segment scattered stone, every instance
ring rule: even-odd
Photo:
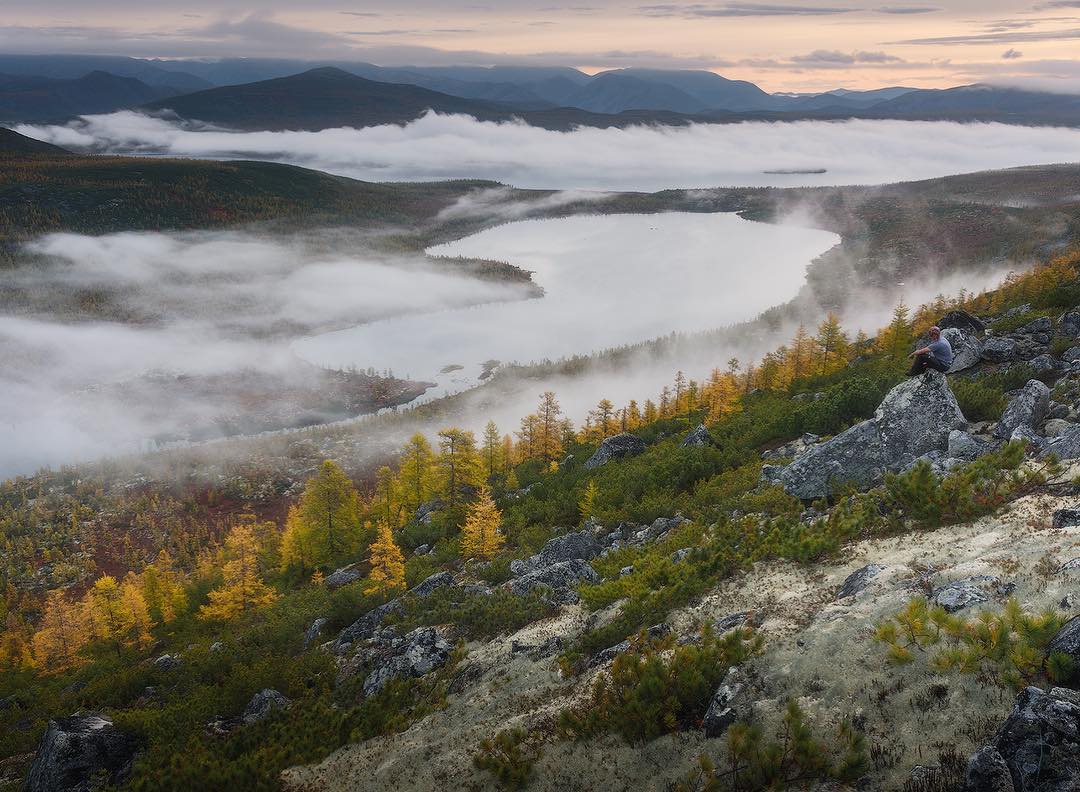
[[[337,570],[325,578],[324,583],[328,589],[336,589],[357,581],[364,576],[356,564],[351,564],[347,566]]]
[[[615,645],[596,653],[589,661],[588,667],[594,667],[611,661],[617,656],[629,650],[637,636],[626,639]],[[670,633],[670,629],[665,623],[660,623],[645,629],[645,636],[647,641],[656,641]]]
[[[1017,351],[1017,342],[1008,338],[997,336],[992,336],[983,343],[981,354],[981,358],[986,361],[993,363],[1000,363],[1014,358]]]
[[[957,329],[980,335],[985,332],[986,326],[984,322],[966,311],[960,309],[947,312],[936,324],[941,330],[952,329]]]
[[[265,720],[276,710],[287,710],[291,705],[291,701],[277,690],[267,688],[260,691],[253,696],[241,717],[243,724],[248,725]]]
[[[603,548],[592,531],[583,530],[550,539],[541,551],[527,559],[512,561],[510,567],[511,573],[518,577],[560,562],[575,560],[587,561],[599,555]]]
[[[624,577],[629,575],[633,573],[634,569],[632,565],[627,566],[620,569],[620,577]]]
[[[532,645],[522,644],[515,640],[511,640],[510,655],[525,654],[534,661],[538,661],[558,654],[565,649],[566,643],[562,636],[555,635],[549,638],[543,643],[539,645]]]
[[[760,456],[764,460],[789,459],[798,457],[809,448],[821,443],[821,438],[817,435],[810,433],[804,433],[802,436],[779,447],[762,452]]]
[[[1046,651],[1047,656],[1053,653],[1063,653],[1069,655],[1080,669],[1080,617],[1072,617],[1047,644]]]
[[[1062,360],[1072,363],[1075,362],[1080,361],[1080,346],[1074,346],[1066,350],[1062,355]]]
[[[414,596],[422,598],[428,596],[438,590],[445,588],[452,587],[455,582],[453,575],[445,570],[434,574],[426,578],[414,587],[408,593]]]
[[[351,646],[359,641],[371,639],[379,628],[384,618],[391,613],[398,614],[404,612],[404,603],[399,599],[394,599],[369,611],[362,616],[341,632],[331,645],[331,650],[334,654],[345,655]]]
[[[787,493],[803,500],[811,500],[830,495],[841,485],[849,482],[864,488],[879,483],[885,471],[902,470],[920,456],[934,450],[943,451],[947,446],[951,430],[967,428],[967,423],[943,375],[935,371],[922,376],[911,378],[893,388],[879,406],[873,419],[856,424],[830,440],[808,450],[781,473],[780,479]]]
[[[302,649],[307,650],[321,634],[323,629],[328,622],[327,618],[321,617],[314,620],[312,624],[307,629],[304,634],[302,644]]]
[[[1062,565],[1059,571],[1062,573],[1080,569],[1080,557],[1071,560]]]
[[[946,453],[948,457],[970,462],[992,451],[990,445],[981,441],[968,432],[957,429],[950,432],[948,440]]]
[[[363,689],[365,696],[371,696],[378,692],[393,679],[403,677],[420,677],[443,666],[449,659],[452,647],[436,627],[419,627],[401,638],[393,639],[386,649],[387,651],[364,680]]]
[[[1062,436],[1072,428],[1075,424],[1060,418],[1051,418],[1045,422],[1043,429],[1043,435],[1048,438],[1056,438]]]
[[[1062,314],[1058,319],[1059,331],[1063,336],[1074,337],[1080,335],[1080,312],[1073,310]]]
[[[1015,333],[1022,334],[1045,334],[1051,332],[1053,326],[1050,317],[1040,317],[1029,322],[1018,329]]]
[[[994,745],[1008,767],[1015,789],[1043,792],[1076,792],[1076,780],[1080,777],[1080,693],[1055,686],[1048,692],[1035,687],[1026,687],[1017,697],[1013,710],[995,737]]]
[[[949,343],[953,351],[953,361],[949,369],[950,373],[962,371],[980,363],[983,347],[983,342],[979,334],[975,332],[958,328],[943,328],[941,334]]]
[[[1071,507],[1073,508],[1064,508],[1056,510],[1053,514],[1052,521],[1052,528],[1059,529],[1067,527],[1080,526],[1080,508]]]
[[[1028,366],[1037,374],[1043,374],[1059,370],[1064,367],[1060,361],[1048,354],[1043,354],[1034,358],[1028,362]]]
[[[1033,431],[1043,423],[1049,405],[1050,395],[1049,389],[1042,381],[1031,379],[1009,403],[993,432],[994,436],[1003,439],[1008,439],[1017,428],[1026,427]]]
[[[689,521],[677,513],[674,517],[668,518],[658,517],[650,526],[633,532],[630,537],[630,541],[634,544],[642,544],[657,541],[664,537],[667,533]]]
[[[870,581],[887,567],[876,564],[868,564],[851,573],[842,583],[836,597],[837,600],[854,596],[862,591],[869,585]]]
[[[1008,440],[1012,442],[1022,442],[1038,451],[1042,449],[1047,443],[1046,439],[1038,435],[1032,427],[1026,425],[1017,427],[1013,430]]]
[[[414,556],[421,556],[425,555],[429,553],[431,549],[428,544],[422,544],[414,549]]]
[[[1052,454],[1063,460],[1080,458],[1080,425],[1073,425],[1047,443],[1041,452],[1040,456],[1044,457]]]
[[[510,590],[514,595],[521,596],[538,589],[548,589],[551,593],[551,600],[556,604],[574,604],[580,599],[574,588],[580,581],[595,583],[600,581],[599,575],[589,564],[579,558],[553,564],[547,567],[526,573],[510,583]]]
[[[977,576],[950,583],[934,591],[933,596],[934,602],[950,613],[956,612],[972,605],[988,601],[989,599],[986,593],[980,588],[980,584],[996,583],[998,579],[987,576]]]
[[[152,664],[155,669],[162,671],[168,671],[176,668],[182,664],[182,659],[178,656],[171,654],[163,654],[154,660]]]
[[[684,448],[691,447],[706,447],[714,444],[711,436],[706,426],[702,423],[700,424],[684,438],[679,446]]]
[[[36,752],[24,788],[24,792],[87,792],[101,785],[117,786],[123,783],[129,772],[135,749],[134,741],[116,727],[111,719],[97,713],[78,713],[72,716],[49,721],[48,726]]]
[[[734,667],[729,669],[722,682],[711,699],[710,704],[702,720],[702,724],[706,737],[713,738],[721,736],[731,724],[738,720],[738,714],[735,708],[736,701],[744,691],[746,685],[742,673]]]
[[[686,559],[693,551],[693,548],[687,547],[689,548],[682,548],[671,554],[670,559],[672,563],[679,563]]]
[[[209,646],[209,651],[215,653],[224,651],[224,644],[220,641],[216,641]]]
[[[730,614],[714,622],[713,626],[714,632],[718,636],[729,631],[742,626],[749,620],[750,615],[750,611],[744,611]]]
[[[594,469],[608,463],[612,460],[639,455],[646,450],[645,444],[640,438],[628,433],[621,433],[604,439],[598,449],[584,464],[585,469]]]

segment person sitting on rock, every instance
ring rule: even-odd
[[[909,357],[914,358],[912,366],[908,373],[909,376],[915,376],[930,369],[945,372],[951,367],[953,360],[953,351],[948,340],[942,337],[940,328],[935,326],[930,328],[928,334],[930,340],[926,347],[915,350]]]

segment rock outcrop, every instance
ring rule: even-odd
[[[937,372],[929,372],[923,376],[911,378],[893,388],[885,397],[872,419],[855,425],[828,441],[809,449],[779,473],[778,480],[789,494],[804,500],[809,500],[830,495],[847,482],[863,488],[880,483],[884,471],[903,470],[925,453],[947,450],[950,431],[966,428],[967,423],[945,377]]]
[[[363,576],[362,572],[356,564],[352,564],[335,571],[324,579],[324,585],[330,589],[336,589],[360,580]]]
[[[998,750],[992,746],[984,746],[973,754],[969,761],[966,771],[963,792],[1015,792],[1012,776],[1008,766]]]
[[[1009,338],[997,336],[992,336],[983,343],[981,354],[981,358],[986,361],[992,363],[999,363],[1011,360],[1017,356],[1018,348],[1017,342]]]
[[[557,563],[529,572],[514,580],[509,585],[510,591],[517,596],[523,596],[534,590],[546,591],[554,604],[572,604],[580,600],[574,586],[581,582],[595,583],[600,581],[599,575],[587,562],[577,559]]]
[[[245,709],[241,717],[242,724],[248,725],[265,720],[276,710],[285,710],[290,708],[292,701],[276,690],[267,688],[262,690],[255,694]]]
[[[1080,669],[1080,617],[1072,617],[1048,643],[1046,651],[1048,655],[1054,653],[1061,653],[1069,655],[1073,659],[1076,668]]]
[[[729,726],[739,719],[740,715],[736,708],[736,704],[742,695],[746,686],[743,677],[737,667],[729,669],[723,681],[714,694],[702,721],[702,726],[707,737],[713,738],[721,736]]]
[[[134,741],[115,726],[112,720],[102,715],[93,713],[80,713],[69,717],[50,721],[35,755],[23,792],[84,792],[104,786],[121,784],[128,774],[135,749]]]
[[[1035,433],[1045,419],[1050,399],[1050,389],[1039,380],[1029,380],[1023,388],[1012,398],[993,432],[994,436],[1003,439],[1010,439],[1015,429],[1026,428]]]
[[[455,583],[453,575],[445,570],[431,575],[412,588],[408,593],[410,595],[423,598],[429,596],[433,593],[441,589],[452,587]]]
[[[700,424],[686,436],[680,444],[682,448],[693,447],[706,447],[714,444],[706,426],[702,423]]]
[[[884,566],[876,564],[868,564],[851,573],[843,582],[837,593],[836,598],[837,600],[857,595],[867,587],[872,579],[885,569]]]
[[[629,433],[622,433],[604,439],[597,450],[584,464],[585,469],[595,469],[613,460],[638,455],[644,452],[646,447],[641,439]]]
[[[404,603],[399,599],[394,599],[369,611],[355,621],[341,632],[331,645],[331,652],[340,655],[346,654],[353,645],[359,641],[371,639],[379,629],[384,618],[391,613],[398,614],[404,612]]]
[[[1042,792],[1075,792],[1080,774],[1080,692],[1055,687],[1047,692],[1035,687],[1028,687],[1018,695],[1013,710],[995,737],[994,746],[1009,769],[1015,789]]]
[[[373,664],[373,668],[364,680],[363,691],[366,696],[374,695],[393,679],[403,677],[420,677],[447,664],[453,647],[436,627],[419,627],[401,638],[393,638],[375,649],[376,657]]]
[[[550,539],[540,552],[526,559],[512,560],[510,568],[512,575],[519,576],[562,562],[574,560],[587,561],[599,555],[604,548],[589,529]]]

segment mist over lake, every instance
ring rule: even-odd
[[[184,123],[128,111],[83,117],[64,125],[21,125],[18,132],[76,150],[208,158],[245,158],[291,163],[368,181],[421,181],[470,178],[495,180],[521,187],[550,189],[641,190],[727,186],[806,186],[891,183],[992,169],[1074,161],[1080,148],[1080,129],[1018,126],[993,123],[916,122],[888,120],[749,122],[734,124],[695,124],[679,127],[580,128],[570,132],[551,131],[521,123],[480,122],[466,116],[429,114],[406,125],[327,129],[317,132],[235,132],[207,125]]]

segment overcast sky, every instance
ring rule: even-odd
[[[770,91],[803,91],[839,87],[863,88],[902,85],[936,87],[983,81],[1026,80],[1080,92],[1080,0],[878,0],[776,0],[772,2],[682,2],[675,0],[541,0],[497,0],[454,3],[434,0],[372,0],[368,2],[252,0],[2,0],[0,7],[0,52],[122,54],[143,57],[209,58],[243,56],[365,60],[383,65],[506,64],[569,65],[591,71],[628,66],[709,69],[730,77],[752,80]]]

